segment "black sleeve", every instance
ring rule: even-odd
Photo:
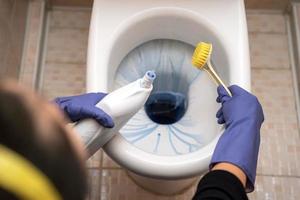
[[[193,196],[193,200],[248,200],[245,190],[242,184],[238,178],[234,175],[226,171],[220,170],[216,170],[208,173],[202,178],[198,185],[198,187],[194,197]]]

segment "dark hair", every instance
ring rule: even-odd
[[[85,198],[86,186],[86,172],[82,160],[67,136],[63,118],[52,116],[46,108],[47,103],[32,93],[21,88],[15,84],[11,83],[0,83],[0,143],[20,154],[25,158],[30,161],[44,173],[52,182],[64,200],[82,200]],[[10,200],[11,199],[17,199],[14,195],[0,188],[0,199]]]

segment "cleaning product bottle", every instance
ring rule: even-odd
[[[113,129],[105,128],[98,124],[95,120],[91,119],[86,119],[82,120],[75,124],[74,128],[81,138],[90,157],[92,155],[110,140],[129,120],[133,115],[137,113],[140,108],[144,105],[148,98],[152,90],[153,86],[152,84],[156,76],[154,71],[147,71],[143,78],[137,80],[114,91],[110,93],[101,100],[96,106],[100,108],[109,115],[113,118],[115,125]]]

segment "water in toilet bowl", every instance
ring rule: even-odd
[[[145,111],[148,116],[152,121],[157,123],[160,124],[171,124],[175,123],[180,120],[185,113],[187,106],[186,97],[180,93],[176,92],[168,91],[170,92],[156,92],[151,94],[145,104]]]
[[[196,151],[204,146],[211,141],[220,129],[216,122],[215,114],[219,106],[215,101],[216,97],[216,87],[207,74],[191,66],[191,59],[194,48],[192,45],[176,40],[159,39],[150,41],[140,45],[131,51],[123,60],[120,64],[114,79],[114,89],[118,88],[134,80],[150,69],[154,69],[157,75],[153,90],[145,105],[120,131],[123,137],[129,142],[139,148],[147,152],[162,155],[172,155],[185,154]]]

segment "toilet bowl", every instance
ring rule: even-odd
[[[115,137],[104,146],[104,151],[116,162],[128,171],[132,179],[141,186],[156,193],[165,194],[174,194],[180,192],[192,184],[198,176],[207,171],[214,148],[223,129],[216,122],[215,114],[219,107],[215,100],[217,96],[216,87],[207,74],[192,67],[191,58],[195,45],[200,41],[212,42],[213,48],[212,61],[217,71],[227,84],[237,84],[249,90],[250,86],[250,68],[247,29],[245,15],[244,4],[243,0],[230,0],[226,1],[212,0],[208,1],[202,0],[183,1],[179,0],[144,1],[134,0],[95,0],[93,7],[88,49],[87,78],[87,91],[92,92],[109,92],[139,78],[148,70],[155,70],[157,75],[153,91],[145,105],[120,131]]]

